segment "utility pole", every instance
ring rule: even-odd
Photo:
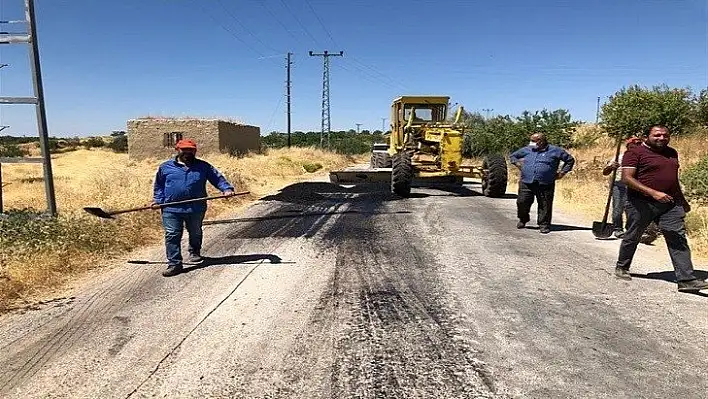
[[[360,133],[360,126],[363,124],[358,123],[354,124],[357,126],[357,133]]]
[[[39,141],[43,159],[45,190],[48,211],[52,216],[56,216],[57,212],[50,152],[49,148],[48,131],[39,52],[35,14],[34,0],[25,0],[25,20],[11,21],[0,21],[0,24],[28,24],[28,32],[23,34],[9,33],[0,33],[0,44],[7,44],[26,43],[30,45],[29,53],[34,93],[34,97],[0,97],[0,104],[34,104],[36,108]]]
[[[381,118],[382,120],[382,133],[384,133],[385,134],[387,130],[386,129],[385,125],[387,118]]]
[[[330,132],[331,128],[330,111],[330,92],[329,69],[329,58],[333,56],[343,56],[343,51],[336,53],[330,53],[326,50],[322,53],[314,53],[313,51],[309,51],[309,56],[319,56],[323,57],[323,81],[322,104],[322,111],[321,130],[320,145],[322,148],[325,131],[327,134],[327,147],[330,148]]]
[[[481,110],[486,112],[486,119],[489,119],[490,115],[490,112],[494,110],[492,109],[491,109],[485,108],[487,109],[483,109]]]
[[[291,146],[291,64],[292,66],[291,57],[293,53],[289,52],[287,54],[287,62],[286,66],[287,74],[287,84],[286,88],[287,106],[287,147],[290,148]]]
[[[600,102],[601,97],[599,96],[598,95],[597,100],[596,115],[596,119],[595,123],[597,124],[599,122],[599,118]]]

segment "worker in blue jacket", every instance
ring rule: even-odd
[[[510,162],[521,170],[517,203],[517,213],[518,219],[517,228],[522,229],[530,220],[530,210],[536,197],[538,203],[538,209],[537,220],[540,233],[545,234],[550,232],[555,185],[556,180],[563,178],[573,168],[575,160],[567,151],[562,148],[548,144],[545,134],[541,133],[536,133],[531,136],[529,145],[518,150],[510,155]],[[563,168],[559,171],[560,161],[563,162]]]
[[[176,144],[177,156],[161,164],[156,174],[154,185],[153,207],[158,208],[160,204],[203,197],[207,197],[206,186],[207,181],[217,188],[225,195],[234,195],[234,188],[218,170],[206,161],[196,158],[197,145],[193,140],[181,140]],[[190,264],[203,262],[201,255],[202,239],[202,225],[207,206],[206,201],[198,201],[184,204],[162,207],[162,223],[165,230],[165,243],[168,262],[168,267],[162,274],[166,277],[177,275],[182,271],[181,241],[183,233],[183,226],[186,226],[189,237],[189,256],[187,260]]]

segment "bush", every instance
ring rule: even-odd
[[[313,173],[323,168],[323,167],[324,166],[319,163],[305,163],[304,162],[303,167],[307,173]]]
[[[112,141],[107,144],[106,146],[115,152],[120,153],[124,153],[128,152],[128,142],[126,134],[122,133],[123,134],[112,135],[113,137]]]
[[[106,144],[102,138],[98,137],[91,137],[82,142],[82,144],[86,149],[95,148],[100,148],[105,146]]]
[[[696,112],[696,121],[699,125],[704,126],[708,126],[708,88],[703,89],[697,97],[696,102],[697,109]]]
[[[0,157],[21,157],[25,156],[29,154],[28,152],[17,145],[13,144],[8,144],[0,147]]]
[[[661,124],[667,126],[673,134],[681,134],[690,129],[694,121],[695,108],[690,90],[684,89],[670,88],[665,85],[655,86],[651,90],[635,85],[628,88],[624,88],[612,95],[607,103],[603,105],[601,113],[602,125],[607,132],[613,136],[619,134],[626,136],[639,134],[648,126],[655,124]]]
[[[685,195],[691,200],[704,203],[708,203],[708,155],[682,173],[681,178],[685,191]]]

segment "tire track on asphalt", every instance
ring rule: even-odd
[[[67,350],[69,348],[62,348],[63,344],[70,341],[89,321],[97,315],[104,316],[106,309],[110,306],[113,295],[106,295],[110,292],[120,292],[134,280],[134,274],[127,273],[115,283],[109,284],[102,290],[96,291],[86,300],[81,308],[75,311],[73,315],[67,320],[58,332],[51,335],[22,365],[18,367],[0,387],[0,391],[14,387],[35,374],[53,357],[57,355],[62,349]],[[82,332],[78,339],[86,333]],[[27,349],[20,352],[32,351]]]
[[[423,240],[414,233],[418,220],[391,210],[407,212],[412,206],[409,200],[394,201],[387,192],[373,191],[365,195],[349,199],[350,207],[361,211],[341,215],[323,237],[323,253],[335,255],[335,263],[327,290],[320,297],[304,331],[296,339],[297,344],[283,361],[285,378],[290,389],[286,392],[273,391],[268,398],[368,398],[391,397],[422,398],[496,397],[494,382],[481,361],[475,358],[476,352],[459,328],[462,316],[456,316],[455,298],[449,298],[438,274],[440,267],[431,255]]]

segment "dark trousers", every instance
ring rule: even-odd
[[[612,223],[615,230],[620,230],[624,229],[624,220],[623,216],[625,211],[625,205],[627,198],[627,188],[626,184],[620,181],[616,181],[613,186],[612,203],[613,207],[612,214]]]
[[[552,209],[554,196],[555,184],[546,185],[536,182],[529,184],[520,182],[517,201],[517,215],[520,222],[527,223],[530,221],[530,211],[535,198],[538,202],[537,222],[539,227],[550,227],[552,218]]]
[[[675,272],[677,281],[694,280],[693,268],[691,257],[691,253],[686,236],[685,221],[685,213],[684,208],[673,203],[665,204],[650,200],[629,197],[626,204],[627,220],[627,230],[621,244],[617,264],[618,268],[629,270],[641,236],[652,221],[657,223],[664,236]]]
[[[165,232],[165,237],[166,253],[169,265],[181,265],[183,258],[181,252],[181,241],[185,226],[189,237],[189,245],[188,250],[190,254],[200,254],[203,239],[202,224],[205,213],[201,212],[191,213],[184,213],[168,212],[162,211],[162,221]]]

